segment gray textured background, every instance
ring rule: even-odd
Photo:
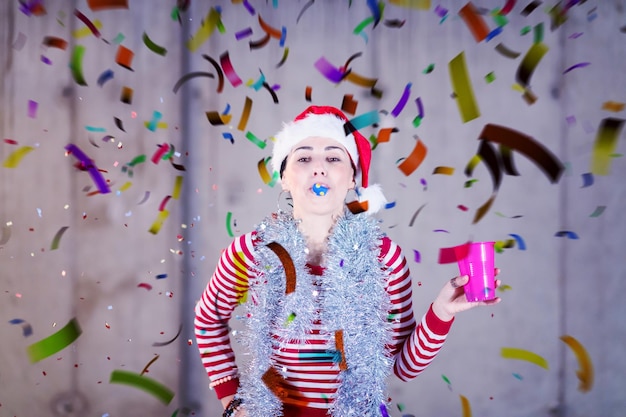
[[[118,417],[187,415],[186,406],[197,416],[220,416],[218,404],[208,386],[192,334],[192,311],[221,251],[229,242],[225,218],[231,212],[233,233],[243,233],[275,207],[279,189],[262,183],[256,163],[271,154],[271,135],[306,106],[305,88],[312,87],[312,103],[340,106],[345,93],[358,100],[357,116],[374,110],[391,112],[408,83],[412,83],[409,102],[393,123],[400,130],[374,150],[371,181],[380,183],[395,207],[379,214],[383,229],[403,247],[413,275],[415,312],[420,317],[443,283],[457,273],[455,264],[438,264],[439,250],[471,239],[504,241],[516,233],[525,240],[526,250],[516,245],[496,255],[503,282],[509,286],[500,305],[459,315],[444,350],[427,371],[411,383],[390,379],[393,415],[462,416],[461,395],[475,416],[622,417],[626,412],[625,309],[623,299],[626,276],[624,256],[625,148],[622,131],[607,176],[595,175],[593,184],[584,187],[583,174],[588,173],[599,125],[605,117],[623,118],[625,113],[602,110],[603,102],[626,100],[625,1],[587,1],[568,10],[566,23],[551,31],[548,10],[558,2],[547,0],[527,17],[519,14],[529,1],[517,1],[500,36],[477,43],[457,13],[466,2],[448,0],[434,1],[426,11],[385,3],[383,22],[355,36],[353,29],[372,14],[365,1],[317,1],[299,16],[307,1],[250,1],[254,14],[242,3],[196,0],[182,16],[184,25],[170,17],[176,2],[129,0],[130,9],[92,11],[85,1],[44,1],[46,15],[26,16],[14,0],[0,2],[0,135],[19,144],[0,143],[1,162],[22,145],[36,148],[14,168],[0,167],[0,226],[5,242],[0,248],[0,416],[101,416]],[[472,223],[475,210],[489,198],[493,186],[485,165],[476,166],[473,187],[465,188],[464,168],[478,149],[478,135],[488,122],[503,125],[531,136],[553,152],[567,167],[558,184],[552,184],[530,158],[513,153],[520,176],[505,176],[491,210],[477,224]],[[462,123],[450,83],[448,62],[464,50],[481,117]],[[543,42],[550,48],[531,76],[531,86],[538,100],[530,106],[513,87],[520,62],[533,42],[533,31],[522,36],[523,28],[544,25]],[[177,394],[168,406],[136,388],[108,383],[114,369],[139,372],[158,354],[147,375],[171,388]],[[75,317],[83,330],[76,343],[42,361],[30,364],[26,347],[58,330]],[[372,97],[369,90],[349,82],[332,84],[312,66],[322,55],[339,67],[354,53],[363,53],[349,65],[355,73],[376,79],[383,98]],[[235,87],[226,79],[222,93],[217,93],[217,78],[193,78],[175,94],[172,89],[180,77],[193,71],[217,72],[203,54],[217,60],[226,50],[243,84]],[[69,142],[81,147],[110,181],[112,193],[88,196],[95,188],[88,174],[77,170],[64,148]],[[183,47],[212,7],[221,7],[224,33],[217,31],[194,53]],[[579,392],[577,357],[559,337],[574,336],[589,353],[595,374],[591,391]],[[394,166],[413,149],[416,134],[429,150],[422,165],[407,178]],[[148,233],[163,199],[172,193],[177,174],[185,178],[181,197],[166,203],[170,213],[158,235]],[[288,30],[284,47],[274,38],[264,48],[250,49],[249,41],[263,38],[259,16],[272,27]],[[501,347],[523,348],[546,358],[549,368],[500,356]],[[82,64],[87,86],[76,85],[68,66],[75,45],[87,48]],[[187,168],[183,173],[164,160],[155,165],[149,159],[162,142],[176,146],[174,162]],[[125,36],[121,44],[135,52],[131,71],[115,64],[118,34]],[[101,38],[73,34],[86,26],[74,15],[75,8],[100,25]],[[223,111],[229,105],[232,118],[229,126],[210,126],[205,111]],[[265,89],[256,90],[246,84],[259,78],[261,70],[270,86],[279,84],[277,105]],[[497,27],[489,13],[506,1],[475,1],[490,29]],[[245,131],[237,129],[246,96],[254,102]],[[142,42],[143,33],[168,50],[164,57],[151,52]],[[42,46],[45,36],[57,36],[69,42],[66,50]],[[144,125],[157,110],[168,125],[151,132]],[[419,96],[426,114],[419,128],[412,125]],[[121,168],[142,153],[148,160],[134,167],[132,177]],[[493,49],[500,42],[521,55],[508,59]],[[131,106],[119,100],[123,85],[135,89]],[[24,338],[20,325],[9,324],[16,317],[31,325],[33,334]],[[248,130],[269,144],[262,150],[244,137]],[[69,226],[55,251],[50,249],[53,237],[63,226]],[[452,176],[431,174],[437,165],[456,168]],[[99,87],[97,77],[109,68],[115,77]],[[38,102],[36,118],[27,116],[28,99]],[[174,343],[157,348],[152,344],[173,339],[182,323],[183,331]],[[234,34],[249,26],[254,34],[238,41]],[[450,10],[443,22],[434,11],[437,4]],[[554,236],[560,230],[574,231],[580,239]],[[384,20],[405,20],[401,28],[388,27]],[[591,64],[564,74],[565,69],[583,61]],[[600,217],[590,217],[598,205],[607,207]],[[286,47],[290,50],[285,64],[277,68]],[[85,126],[104,127],[106,132],[89,132]],[[234,135],[234,145],[221,136],[227,131]],[[125,132],[115,126],[114,117],[123,120]],[[375,127],[366,127],[365,136],[378,133]],[[484,77],[492,71],[496,79],[488,84]],[[123,192],[118,189],[129,180],[133,184]],[[424,205],[411,227],[411,216]],[[152,290],[136,286],[148,282]],[[434,63],[431,74],[422,70]]]

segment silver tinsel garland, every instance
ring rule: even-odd
[[[391,323],[387,320],[391,305],[385,288],[387,276],[379,256],[379,246],[382,235],[376,220],[364,214],[354,215],[347,210],[338,220],[328,240],[328,250],[324,257],[324,274],[320,276],[311,275],[306,266],[306,242],[297,227],[297,223],[290,214],[279,212],[267,217],[257,228],[257,236],[261,241],[256,247],[257,276],[250,283],[247,306],[247,330],[241,333],[241,341],[251,354],[251,359],[241,376],[241,387],[238,393],[245,401],[245,407],[250,417],[278,417],[282,415],[282,403],[262,381],[263,374],[272,366],[272,351],[279,348],[280,340],[305,341],[314,321],[321,320],[323,333],[332,341],[337,330],[343,331],[343,358],[348,368],[338,374],[341,382],[328,414],[339,417],[372,417],[381,415],[380,407],[387,404],[386,379],[391,373],[393,362],[386,347],[392,344]],[[276,241],[288,252],[296,268],[296,290],[285,296],[286,280],[283,266],[277,255],[265,245]]]

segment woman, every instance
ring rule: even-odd
[[[412,310],[412,285],[408,267],[400,248],[380,231],[377,221],[369,215],[383,207],[386,201],[378,185],[367,186],[371,151],[368,140],[354,129],[340,110],[325,106],[310,106],[276,135],[272,158],[275,170],[279,171],[283,190],[291,194],[293,211],[289,213],[279,210],[263,220],[256,229],[235,239],[224,252],[196,308],[196,336],[202,359],[216,393],[225,408],[224,416],[270,417],[387,416],[386,377],[393,373],[404,381],[415,378],[434,358],[442,346],[456,313],[480,305],[499,303],[500,298],[487,302],[468,303],[461,287],[468,281],[468,276],[456,277],[446,283],[418,324]],[[245,302],[247,331],[241,332],[241,341],[250,353],[245,369],[239,372],[230,343],[228,322],[235,306]],[[359,195],[358,210],[348,210],[345,201],[351,189]],[[361,187],[355,187],[358,175],[361,179]]]

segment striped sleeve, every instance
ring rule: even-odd
[[[400,247],[386,236],[381,242],[381,260],[388,270],[389,278],[387,285],[387,290],[390,295],[392,306],[389,317],[393,324],[393,342],[389,349],[394,358],[394,373],[402,380],[407,381],[416,377],[430,364],[442,347],[453,321],[445,322],[439,319],[434,313],[431,305],[418,324],[416,322],[412,307],[412,281],[406,259],[403,255]]]
[[[237,368],[233,351],[230,342],[228,323],[235,308],[242,300],[248,288],[248,281],[254,272],[254,261],[253,252],[256,236],[256,232],[250,232],[237,238],[222,252],[215,270],[195,308],[195,335],[202,362],[209,377],[212,382],[224,378],[232,378],[226,382],[215,386],[216,393],[219,398],[234,394],[238,388]]]

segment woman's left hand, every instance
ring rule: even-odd
[[[469,278],[466,274],[462,276],[458,276],[448,281],[440,291],[433,304],[433,312],[443,321],[448,321],[454,318],[455,314],[478,306],[487,305],[493,305],[499,303],[501,300],[498,296],[492,300],[476,302],[468,302],[465,297],[463,285],[467,284]],[[499,274],[500,270],[495,267],[495,277]],[[496,280],[495,284],[497,288],[502,281]]]

